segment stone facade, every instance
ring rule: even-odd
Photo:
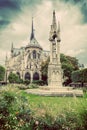
[[[60,37],[60,26],[58,21],[58,29],[57,27],[55,13],[55,11],[53,11],[53,19],[52,23],[51,28],[49,39],[50,43],[50,62],[48,68],[48,86],[52,87],[55,88],[53,87],[57,88],[62,86],[62,72],[60,60],[60,40],[61,42]]]
[[[31,32],[30,41],[28,45],[24,47],[22,47],[18,49],[19,48],[14,48],[13,43],[11,49],[11,55],[9,59],[6,55],[5,67],[6,65],[6,74],[5,79],[7,82],[8,77],[11,72],[16,73],[20,78],[24,80],[27,79],[31,81],[32,82],[34,80],[41,80],[41,65],[42,61],[48,60],[47,59],[49,55],[49,51],[44,51],[43,49],[37,41],[34,35],[33,23],[33,19],[32,22],[32,28]]]

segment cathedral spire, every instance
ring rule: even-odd
[[[32,26],[30,39],[31,41],[34,37],[34,33],[33,22],[33,17],[32,19]]]

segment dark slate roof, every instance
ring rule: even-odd
[[[42,48],[35,38],[34,37],[31,41],[30,39],[30,43],[25,47],[28,48],[33,47],[34,48],[38,48],[42,49]]]

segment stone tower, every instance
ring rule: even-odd
[[[51,27],[49,39],[50,43],[50,62],[48,68],[48,86],[54,89],[55,88],[62,87],[62,72],[60,60],[60,40],[61,42],[60,35],[60,25],[58,21],[58,25],[57,27],[56,20],[55,11],[53,11],[53,19]]]

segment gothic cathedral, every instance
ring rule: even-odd
[[[11,51],[11,55],[9,59],[6,55],[5,67],[6,65],[6,74],[5,78],[7,82],[8,78],[8,77],[11,72],[17,74],[19,77],[20,78],[24,80],[26,80],[26,79],[31,81],[32,82],[34,80],[41,80],[41,65],[42,61],[46,61],[49,55],[49,51],[43,50],[43,49],[40,45],[36,39],[34,34],[33,19],[32,20],[32,24],[31,31],[30,42],[24,47],[18,48],[14,48],[13,43],[12,44]]]

